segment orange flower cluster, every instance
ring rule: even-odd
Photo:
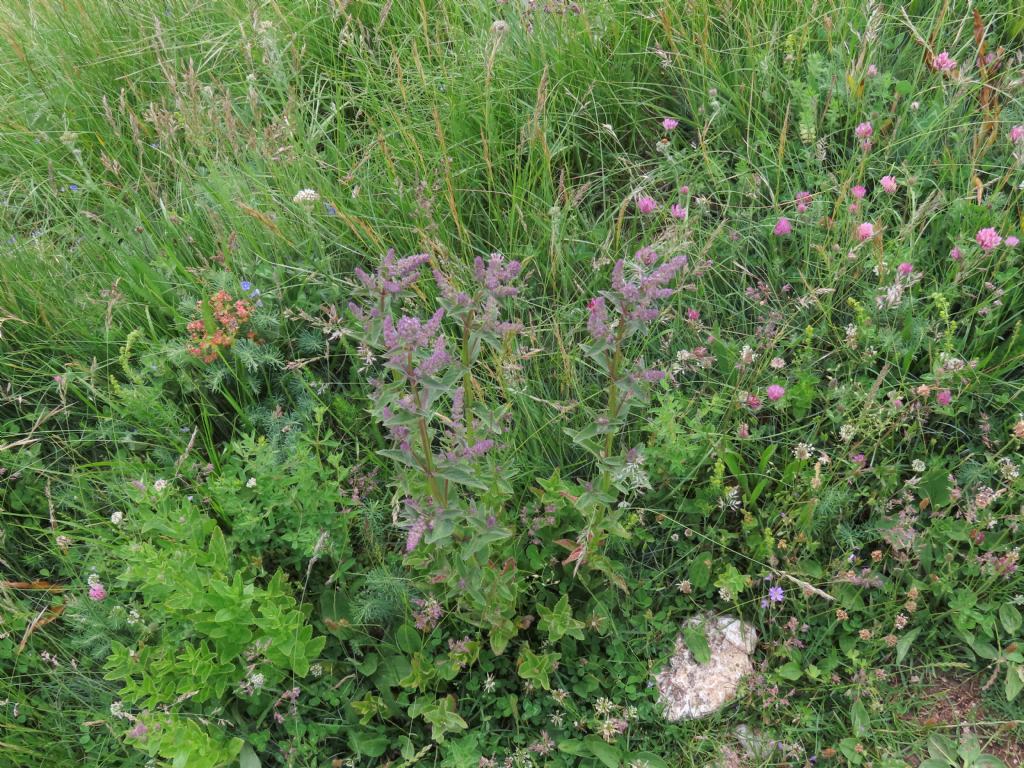
[[[190,354],[199,358],[205,363],[211,363],[217,359],[220,350],[230,348],[252,315],[253,305],[248,299],[235,299],[229,294],[222,290],[211,296],[208,303],[217,327],[211,332],[207,327],[204,319],[200,318],[189,323],[187,327],[191,340],[187,347]],[[248,331],[245,336],[250,339],[256,338],[254,332]],[[197,310],[203,312],[202,302],[197,302]]]

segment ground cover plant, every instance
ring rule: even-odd
[[[1020,765],[1024,739],[1024,580],[1019,569],[1024,520],[1024,280],[1024,8],[1007,1],[663,0],[420,0],[42,0],[0,3],[0,766],[67,766],[805,766],[994,768]],[[758,630],[752,671],[728,706],[706,718],[666,723],[655,680],[688,619],[738,616]],[[699,620],[682,637],[698,662],[711,653]]]

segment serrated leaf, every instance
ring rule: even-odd
[[[519,658],[518,673],[521,678],[534,682],[545,690],[550,690],[550,675],[554,668],[554,664],[561,656],[557,653],[535,654],[525,645],[521,650]]]
[[[585,638],[581,629],[585,626],[584,622],[574,619],[568,601],[568,595],[562,595],[552,610],[544,606],[538,606],[538,612],[540,619],[538,626],[539,630],[547,633],[551,642],[556,642],[566,635],[582,640]]]

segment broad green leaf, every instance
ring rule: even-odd
[[[801,666],[796,661],[790,661],[778,668],[776,671],[779,676],[787,680],[794,681],[800,678],[802,674]]]
[[[551,642],[558,642],[565,634],[582,641],[584,637],[582,630],[584,623],[573,618],[571,609],[568,602],[568,595],[563,595],[551,610],[542,605],[537,608],[540,619],[538,626],[539,630],[547,633]]]
[[[608,768],[618,768],[621,764],[621,751],[615,746],[606,742],[598,736],[592,734],[585,737],[584,741],[590,752],[602,762]]]
[[[704,664],[710,661],[711,656],[710,647],[704,631],[702,627],[698,626],[694,627],[686,627],[682,630],[685,643],[696,661],[700,664]]]
[[[870,717],[868,712],[862,701],[858,699],[851,705],[851,721],[854,735],[860,737],[865,736],[870,730]]]
[[[933,733],[929,736],[927,744],[930,757],[937,760],[942,760],[948,765],[957,765],[957,751],[955,743],[948,737],[940,733]]]
[[[239,768],[261,768],[262,764],[260,759],[251,745],[245,742],[241,748],[239,759]]]
[[[1013,701],[1019,694],[1024,687],[1024,666],[1016,664],[1009,664],[1007,668],[1005,687],[1005,693],[1008,701]]]
[[[1022,617],[1020,612],[1012,603],[1004,603],[999,610],[999,617],[1002,624],[1007,633],[1014,635],[1022,624]]]
[[[920,633],[921,628],[915,628],[899,638],[896,647],[896,662],[901,663],[906,656],[915,640]]]
[[[396,643],[400,650],[407,654],[411,654],[419,650],[422,646],[422,638],[418,631],[411,625],[404,624],[396,631],[395,638]]]

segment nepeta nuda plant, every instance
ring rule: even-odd
[[[516,632],[512,621],[517,591],[513,563],[492,560],[492,545],[510,535],[501,522],[503,506],[511,492],[505,475],[497,463],[501,437],[508,430],[509,410],[483,400],[475,372],[484,344],[496,347],[521,326],[501,319],[501,303],[519,292],[512,284],[522,269],[517,261],[508,262],[498,253],[476,261],[473,285],[462,291],[437,267],[433,268],[440,304],[426,319],[406,311],[415,305],[410,290],[431,258],[425,254],[398,259],[390,250],[373,275],[357,269],[357,285],[349,308],[356,322],[352,330],[365,349],[363,356],[373,370],[372,413],[387,430],[393,447],[382,452],[402,469],[397,474],[398,515],[406,532],[407,562],[431,571],[431,582],[447,587],[470,621],[490,629],[492,645],[501,649]]]
[[[643,465],[643,453],[637,448],[628,446],[616,453],[616,439],[625,429],[631,409],[637,404],[647,402],[650,386],[665,378],[665,372],[647,366],[641,357],[632,357],[630,350],[636,341],[647,334],[661,315],[663,302],[675,294],[674,282],[688,262],[685,255],[663,260],[655,250],[645,247],[636,252],[630,260],[617,260],[612,272],[611,289],[589,300],[588,331],[591,339],[583,345],[585,353],[608,379],[605,409],[584,429],[567,431],[575,442],[589,451],[597,461],[598,477],[579,494],[565,490],[551,496],[552,501],[568,497],[583,519],[575,541],[563,540],[558,542],[571,551],[564,563],[575,563],[577,571],[582,564],[606,574],[616,584],[625,590],[625,584],[610,558],[602,550],[609,537],[625,538],[629,534],[620,522],[621,508],[612,489],[628,494],[650,486]],[[549,494],[553,491],[552,480],[544,485]]]
[[[584,344],[584,351],[608,378],[606,411],[589,429],[573,434],[577,441],[591,450],[605,469],[612,462],[616,436],[623,428],[633,405],[646,402],[649,386],[662,380],[666,372],[646,366],[642,358],[629,357],[630,342],[634,337],[645,335],[660,315],[662,302],[675,294],[673,283],[687,263],[687,256],[681,255],[665,261],[649,246],[637,251],[631,260],[618,259],[612,271],[611,291],[604,291],[590,300],[588,326],[590,341]],[[599,435],[604,440],[592,441]]]

